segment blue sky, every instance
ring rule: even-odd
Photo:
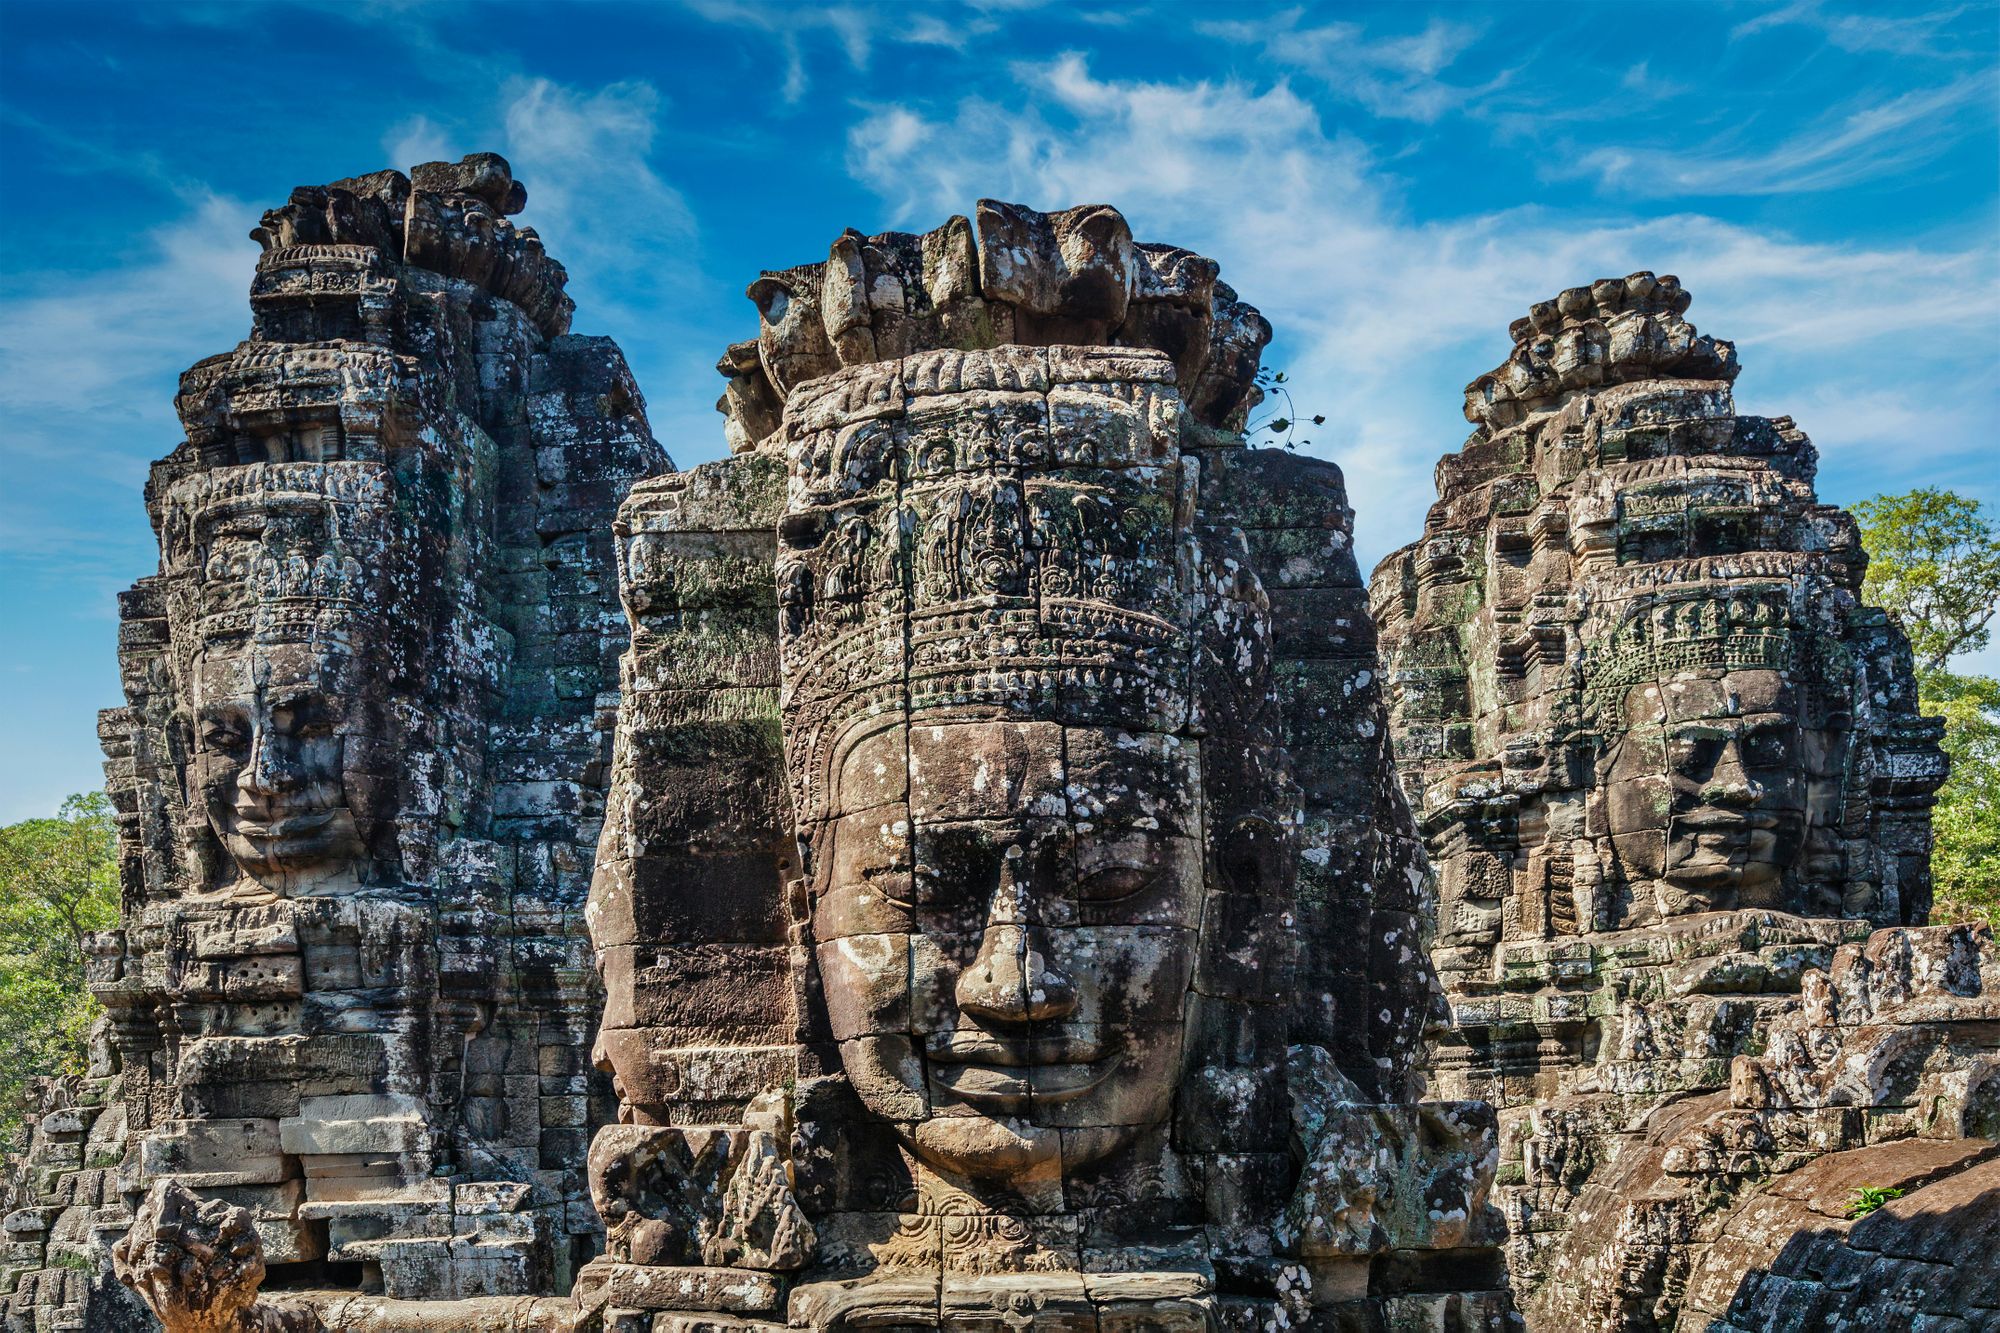
[[[1309,7],[1020,1],[794,7],[723,0],[668,4],[78,3],[0,2],[0,423],[0,822],[50,811],[64,794],[100,783],[93,712],[117,702],[115,592],[156,563],[140,496],[147,464],[179,441],[171,400],[178,371],[246,335],[251,225],[294,186],[486,148],[506,153],[529,188],[528,221],[571,270],[578,331],[615,335],[636,366],[657,434],[683,466],[722,453],[714,358],[755,326],[743,289],[759,270],[818,259],[843,227],[924,229],[990,195],[1050,208],[1105,201],[1124,209],[1139,236],[1204,250],[1279,332],[1266,362],[1289,370],[1301,409],[1329,417],[1312,446],[1347,469],[1364,563],[1418,532],[1436,458],[1464,440],[1460,387],[1506,355],[1508,321],[1563,287],[1643,267],[1681,275],[1699,328],[1739,343],[1743,410],[1795,416],[1823,450],[1822,497],[1835,502],[1939,483],[2000,503],[2000,12],[1992,3],[1476,4]]]

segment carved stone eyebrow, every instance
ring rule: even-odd
[[[296,686],[276,693],[268,702],[272,709],[285,709],[297,711],[321,708],[328,702],[323,692],[312,686]]]

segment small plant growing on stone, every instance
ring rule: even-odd
[[[1906,1194],[1903,1189],[1895,1187],[1879,1187],[1863,1186],[1855,1189],[1849,1201],[1847,1216],[1850,1220],[1866,1216],[1890,1201]]]
[[[1312,442],[1309,438],[1297,438],[1296,432],[1300,424],[1285,372],[1265,367],[1259,369],[1255,381],[1267,399],[1282,396],[1285,406],[1284,412],[1276,412],[1250,425],[1246,433],[1253,435],[1268,430],[1276,441],[1282,442],[1286,449],[1295,449],[1301,445],[1310,446]],[[1323,414],[1310,417],[1310,423],[1315,426],[1323,425],[1326,419]]]

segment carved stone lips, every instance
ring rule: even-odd
[[[1047,1064],[1024,1068],[1008,1068],[980,1065],[946,1065],[934,1067],[929,1075],[933,1084],[961,1101],[977,1104],[983,1102],[1014,1109],[1031,1100],[1039,1102],[1068,1101],[1091,1091],[1109,1077],[1115,1062],[1105,1062],[1102,1067],[1091,1064]]]
[[[1102,1041],[1074,1034],[1059,1033],[1029,1038],[1009,1038],[978,1031],[955,1031],[931,1034],[925,1041],[926,1053],[932,1060],[945,1063],[974,1064],[1013,1068],[1094,1063],[1102,1053]]]
[[[1072,1035],[1009,1039],[978,1032],[934,1034],[925,1044],[932,1061],[930,1077],[934,1085],[962,1101],[1015,1109],[1027,1101],[1062,1101],[1081,1096],[1105,1081],[1118,1062],[1102,1060],[1102,1042]]]
[[[1779,822],[1775,815],[1753,811],[1739,811],[1708,808],[1679,818],[1676,822],[1682,828],[1693,833],[1728,834],[1775,828]]]
[[[334,817],[335,810],[317,810],[291,814],[280,813],[260,821],[238,817],[237,832],[244,837],[266,840],[304,836],[316,832]]]

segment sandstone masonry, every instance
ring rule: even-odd
[[[375,1288],[391,1298],[445,1299],[557,1292],[600,1242],[581,1169],[588,1140],[611,1106],[588,1061],[600,1000],[580,916],[602,812],[619,628],[609,520],[632,479],[670,465],[647,428],[642,400],[615,344],[570,334],[564,271],[511,216],[527,197],[502,159],[489,154],[300,189],[252,234],[264,247],[251,293],[252,337],[185,374],[177,404],[188,439],[154,468],[148,490],[162,566],[122,598],[121,663],[128,702],[101,721],[122,841],[124,928],[98,946],[91,980],[111,1019],[100,1119],[116,1118],[95,1184],[65,1183],[45,1235],[97,1237],[48,1256],[56,1269],[94,1258],[131,1220],[129,1200],[164,1179],[248,1211],[271,1286]],[[41,1273],[12,1297],[15,1324],[40,1329],[41,1309],[77,1310],[75,1284]]]
[[[1737,1294],[1737,1283],[1807,1219],[1845,1219],[1833,1186],[1916,1184],[1990,1154],[1995,1111],[1990,934],[1918,930],[1929,912],[1929,800],[1945,773],[1935,721],[1918,716],[1908,647],[1881,613],[1858,602],[1865,558],[1851,517],[1815,500],[1813,446],[1791,421],[1735,414],[1736,351],[1685,322],[1688,294],[1674,278],[1641,273],[1568,290],[1513,325],[1513,356],[1465,391],[1473,436],[1438,465],[1439,497],[1420,540],[1385,560],[1372,579],[1399,768],[1426,837],[1439,889],[1433,953],[1451,1005],[1433,1060],[1440,1090],[1493,1103],[1503,1126],[1500,1184],[1514,1284],[1534,1327],[1698,1328],[1732,1310],[1763,1327],[1816,1327],[1817,1300],[1779,1293],[1797,1274]],[[1991,1301],[1960,1294],[1934,1309],[1974,1320]],[[1965,1215],[1992,1229],[2000,1198],[1983,1197]],[[1913,1137],[1965,1146],[1885,1147]],[[1850,1288],[1867,1265],[1845,1257]]]
[[[122,846],[123,925],[92,943],[91,984],[106,1005],[87,1076],[54,1085],[9,1185],[0,1266],[6,1333],[167,1328],[172,1333],[715,1333],[766,1329],[1341,1330],[1988,1328],[2000,1325],[1990,1252],[2000,1240],[2000,954],[1987,930],[1927,927],[1929,804],[1945,770],[1899,635],[1857,597],[1864,560],[1852,519],[1815,498],[1813,447],[1791,422],[1734,412],[1735,349],[1693,330],[1678,282],[1644,273],[1568,290],[1515,323],[1509,360],[1466,391],[1473,438],[1443,462],[1425,534],[1361,583],[1339,469],[1244,439],[1269,324],[1192,251],[1137,241],[1112,207],[1046,212],[991,200],[929,232],[838,236],[824,258],[752,281],[759,331],[722,355],[725,460],[673,471],[617,347],[568,333],[571,306],[504,159],[479,154],[302,189],[262,219],[251,338],[182,378],[183,443],[155,466],[147,492],[162,562],[120,602],[124,703],[100,721]],[[1856,1188],[1902,1192],[1850,1217]]]

